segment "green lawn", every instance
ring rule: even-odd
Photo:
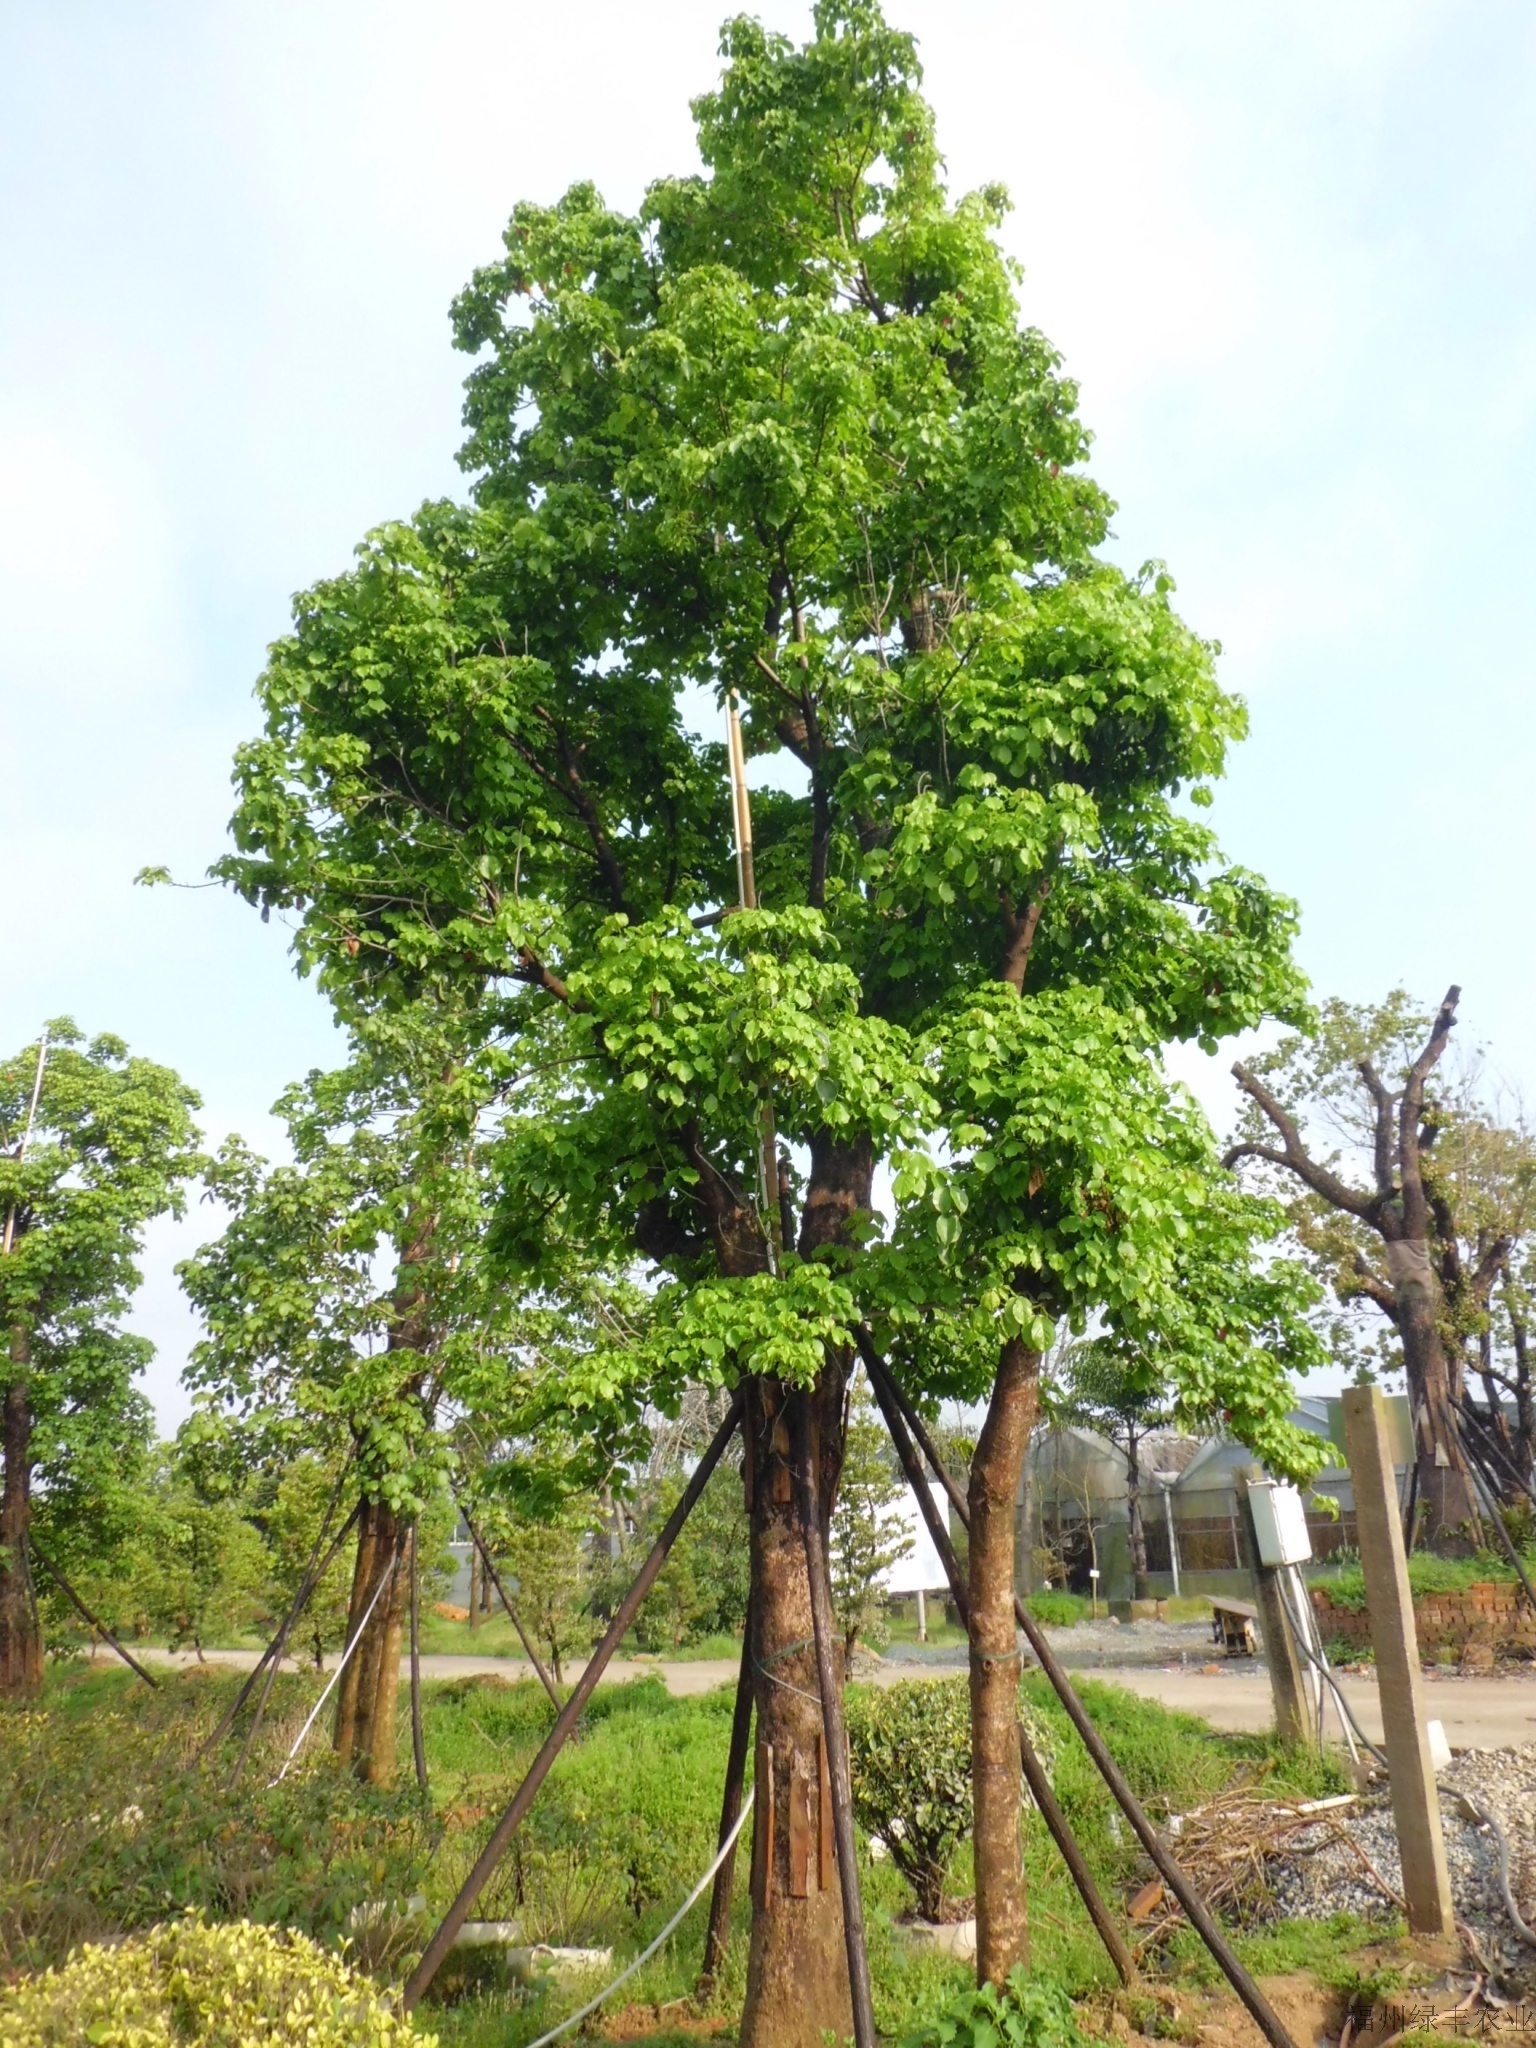
[[[239,1789],[228,1789],[233,1744],[211,1765],[194,1765],[196,1750],[238,1681],[215,1668],[173,1674],[151,1695],[123,1670],[78,1665],[51,1672],[40,1711],[0,1710],[0,1973],[59,1962],[77,1940],[129,1931],[187,1907],[301,1927],[327,1942],[341,1939],[356,1904],[422,1893],[433,1916],[452,1896],[550,1724],[550,1704],[533,1680],[483,1677],[427,1685],[424,1715],[432,1794],[424,1807],[412,1782],[407,1717],[402,1710],[400,1790],[371,1792],[331,1766],[322,1729],[286,1784],[268,1784],[316,1694],[312,1674],[283,1674],[274,1691],[272,1726]],[[635,1954],[662,1926],[711,1858],[734,1688],[679,1701],[654,1677],[599,1691],[478,1911],[521,1920],[528,1938]],[[1335,1767],[1256,1738],[1233,1738],[1110,1686],[1084,1684],[1083,1692],[1124,1770],[1157,1815],[1197,1803],[1245,1769],[1266,1769],[1274,1786],[1318,1794],[1341,1782]],[[893,1924],[911,1902],[901,1876],[887,1860],[862,1864],[879,2025],[903,2033],[965,1981],[964,1968],[908,1952]],[[1033,1815],[1026,1824],[1035,1967],[1080,1995],[1108,1985],[1108,1968],[1052,1847]],[[1057,1736],[1056,1789],[1109,1896],[1137,1880],[1138,1857],[1044,1679],[1031,1673],[1025,1691]],[[422,2015],[445,2048],[522,2048],[589,1988],[568,1986],[528,1992],[490,1988]],[[692,1993],[704,1927],[702,1906],[625,1992],[621,2002],[663,2007]],[[742,1992],[748,1918],[743,1850],[732,1955],[714,2002],[722,2019],[736,2011]],[[410,1964],[408,1936],[358,1948],[362,1962],[395,1978]],[[958,1895],[970,1889],[969,1846],[961,1845],[949,1881]],[[1201,1961],[1176,1949],[1170,1967],[1196,1979]],[[1328,1953],[1344,1952],[1360,1931],[1334,1928]]]

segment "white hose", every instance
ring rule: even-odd
[[[295,1741],[283,1766],[275,1778],[269,1782],[269,1789],[284,1780],[309,1732],[362,1637],[373,1612],[386,1587],[392,1584],[395,1574],[393,1568],[381,1581],[364,1615],[336,1667]]]
[[[650,1945],[626,1967],[616,1979],[581,2008],[530,2044],[530,2048],[546,2048],[585,2019],[635,1975],[665,1943],[700,1897],[734,1847],[753,1804],[754,1794],[749,1792],[742,1808],[726,1840],[686,1900]]]

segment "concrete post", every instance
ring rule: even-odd
[[[1271,1680],[1276,1732],[1283,1742],[1294,1745],[1306,1744],[1312,1737],[1300,1660],[1286,1614],[1276,1571],[1261,1564],[1248,1489],[1248,1474],[1235,1474],[1234,1483],[1242,1548],[1254,1585],[1265,1654]]]
[[[1347,1456],[1353,1486],[1358,1539],[1370,1619],[1394,1815],[1399,1841],[1409,1928],[1418,1934],[1449,1934],[1454,1928],[1454,1915],[1437,1792],[1428,1741],[1420,1665],[1385,1402],[1378,1388],[1348,1388],[1341,1397]]]

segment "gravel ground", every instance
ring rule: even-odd
[[[1529,1926],[1536,1917],[1536,1744],[1511,1749],[1470,1751],[1454,1760],[1438,1777],[1449,1874],[1458,1917],[1471,1929],[1490,1965],[1510,1989],[1525,1995],[1536,1988],[1536,1951],[1516,1934],[1503,1904],[1496,1837],[1465,1814],[1460,1796],[1469,1796],[1496,1814],[1509,1847],[1511,1889],[1517,1908]],[[1393,1909],[1351,1850],[1319,1830],[1311,1846],[1273,1866],[1272,1878],[1277,1918],[1318,1917],[1349,1910],[1366,1917],[1386,1917]],[[1389,1796],[1381,1794],[1350,1814],[1344,1824],[1390,1888],[1401,1891],[1401,1862]]]

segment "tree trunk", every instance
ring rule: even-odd
[[[1149,1587],[1149,1570],[1140,1463],[1140,1438],[1133,1429],[1128,1435],[1127,1473],[1128,1536],[1132,1570],[1134,1598],[1147,1598]]]
[[[1387,1241],[1387,1252],[1397,1300],[1397,1327],[1401,1340],[1417,1457],[1418,1486],[1427,1543],[1444,1554],[1461,1548],[1471,1555],[1479,1527],[1473,1490],[1461,1450],[1453,1399],[1453,1376],[1439,1327],[1432,1276],[1413,1243]]]
[[[0,1696],[24,1697],[38,1690],[43,1678],[43,1651],[30,1563],[31,1410],[27,1376],[29,1350],[25,1331],[19,1328],[11,1333],[10,1372],[0,1423],[0,1447],[3,1451],[3,1477],[0,1481]]]
[[[375,1586],[376,1520],[383,1504],[365,1500],[359,1518],[345,1644],[352,1643],[361,1625]],[[338,1682],[332,1744],[337,1755],[348,1760],[354,1753],[357,1714],[365,1645],[358,1642]]]
[[[764,1381],[749,1387],[747,1413],[752,1592],[749,1613],[757,1733],[753,1857],[753,1918],[740,2048],[821,2048],[829,2032],[839,2041],[848,2038],[852,2024],[841,1898],[831,1850],[831,1813],[823,1808],[826,1780],[822,1752],[822,1722],[805,1547],[795,1505],[785,1388]],[[841,1457],[844,1373],[834,1365],[825,1372],[811,1399],[823,1527],[828,1522]]]
[[[409,1608],[410,1584],[409,1556],[410,1526],[397,1522],[394,1546],[394,1575],[391,1589],[384,1594],[375,1617],[379,1635],[371,1705],[366,1724],[359,1713],[357,1770],[367,1782],[381,1789],[393,1789],[397,1773],[397,1713],[403,1632]]]
[[[1017,1729],[1020,1664],[1014,1609],[1014,1541],[1016,1501],[1037,1406],[1040,1354],[1014,1338],[1003,1346],[988,1412],[970,1469],[968,1492],[970,1515],[968,1570],[974,1857],[977,1898],[976,1974],[980,1983],[1001,1984],[1014,1967],[1028,1962],[1028,1917],[1022,1856],[1020,1766]]]
[[[353,1658],[358,1667],[354,1721],[349,1755],[359,1776],[379,1783],[392,1779],[394,1764],[394,1713],[397,1690],[402,1615],[400,1562],[407,1533],[394,1509],[382,1501],[374,1504],[373,1576],[366,1593],[369,1601],[378,1596]],[[373,1780],[375,1761],[379,1770],[388,1774],[387,1780]],[[380,1593],[380,1578],[388,1582]]]
[[[480,1617],[480,1591],[482,1570],[478,1547],[472,1540],[469,1561],[468,1622],[472,1630],[478,1628]]]

